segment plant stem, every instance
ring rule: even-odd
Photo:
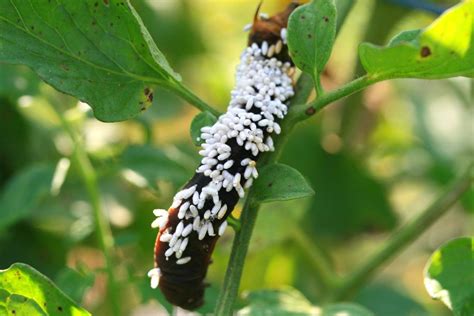
[[[469,188],[473,181],[472,168],[472,164],[465,174],[456,181],[429,207],[417,217],[402,227],[390,237],[388,241],[373,255],[368,260],[352,273],[342,282],[340,287],[335,290],[332,297],[334,301],[346,300],[360,288],[386,263],[400,252],[404,248],[421,235],[432,224],[450,209],[450,208]]]
[[[192,105],[201,111],[207,111],[218,117],[221,113],[212,107],[210,106],[196,95],[189,89],[183,84],[181,82],[175,81],[170,87],[173,91],[187,101]]]
[[[256,220],[259,207],[259,204],[252,204],[250,193],[249,194],[244,205],[240,220],[245,224],[241,226],[239,231],[237,231],[233,242],[232,251],[229,262],[224,281],[223,288],[219,295],[218,302],[215,311],[215,315],[223,316],[232,315],[233,311],[232,311],[235,299],[238,293],[240,282],[248,247]]]
[[[113,263],[112,256],[114,245],[113,237],[110,226],[101,206],[97,175],[85,150],[82,141],[77,137],[76,133],[62,113],[60,109],[56,108],[52,100],[52,107],[61,121],[64,129],[70,137],[74,145],[74,150],[71,158],[78,168],[86,189],[92,207],[94,219],[96,227],[97,240],[104,256],[105,260],[106,269],[108,277],[108,287],[113,313],[115,315],[120,315],[120,305],[117,282],[113,269]]]
[[[350,95],[363,89],[379,81],[384,80],[388,78],[365,75],[346,84],[339,88],[319,96],[314,100],[308,104],[300,104],[296,105],[290,109],[289,116],[295,120],[300,121],[308,118],[331,103],[335,101]]]

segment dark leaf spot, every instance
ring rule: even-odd
[[[303,15],[301,15],[300,19],[304,20],[305,18],[305,16]]]
[[[420,53],[421,57],[427,57],[431,55],[431,51],[429,47],[425,46],[424,45],[421,49]]]
[[[59,312],[62,312],[63,310],[64,309],[60,306],[57,307],[57,308]]]
[[[268,185],[268,187],[272,187],[273,183],[274,182],[270,182]]]
[[[97,7],[98,6],[98,2],[95,2],[94,6]]]
[[[322,18],[325,20],[323,21],[328,22],[329,20],[330,19],[326,16]]]
[[[109,4],[109,0],[103,0],[103,2],[107,7]]]
[[[308,33],[307,35],[308,39],[311,39],[312,38],[312,34]]]

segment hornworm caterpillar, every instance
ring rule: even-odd
[[[240,198],[244,197],[245,191],[258,176],[256,164],[262,153],[274,150],[272,134],[279,134],[281,130],[279,123],[287,113],[287,102],[294,94],[292,78],[293,68],[286,43],[286,27],[289,15],[298,5],[293,3],[282,12],[268,18],[258,15],[258,8],[251,26],[247,48],[243,51],[236,73],[236,84],[231,93],[231,99],[227,112],[221,115],[213,126],[201,128],[202,149],[199,153],[203,158],[192,179],[174,197],[174,201],[168,211],[159,209],[153,211],[157,218],[152,224],[152,228],[159,228],[155,249],[155,268],[148,273],[152,288],[159,287],[169,302],[173,304],[189,310],[195,309],[202,305],[204,292],[206,285],[204,281],[212,252],[218,237],[223,234],[227,226],[226,220]]]

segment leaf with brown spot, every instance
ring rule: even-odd
[[[333,0],[317,0],[296,9],[290,17],[288,24],[288,45],[291,56],[297,67],[314,77],[321,74],[330,56],[336,33],[336,8]]]
[[[61,92],[72,95],[89,104],[92,108],[96,117],[103,121],[119,121],[133,118],[149,104],[141,104],[145,87],[153,85],[163,86],[173,90],[179,85],[180,77],[171,68],[163,54],[158,49],[133,7],[117,0],[89,1],[75,1],[57,0],[54,5],[49,5],[47,0],[13,0],[0,2],[0,63],[24,64],[31,68],[46,82]]]
[[[359,48],[359,54],[362,64],[369,75],[385,78],[410,78],[437,79],[460,76],[474,77],[474,0],[467,0],[449,9],[425,29],[402,32],[391,40],[387,46],[382,47],[367,43],[362,43]]]
[[[91,314],[79,306],[53,284],[53,282],[36,270],[26,264],[16,263],[5,270],[0,270],[0,313],[4,307],[13,313],[13,309],[17,315],[58,315],[58,312],[64,311],[68,311],[68,315],[81,316],[86,316]],[[18,274],[22,276],[18,279]]]

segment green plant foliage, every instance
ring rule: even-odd
[[[132,6],[126,1],[113,0],[107,1],[57,1],[54,5],[45,0],[36,0],[20,1],[1,1],[0,6],[0,62],[19,63],[29,66],[44,80],[59,90],[90,104],[97,118],[104,121],[117,121],[131,118],[151,104],[152,96],[148,84],[156,84],[170,86],[179,81],[179,76],[171,69],[162,53],[157,48]]]
[[[353,301],[364,306],[374,312],[375,315],[391,316],[410,315],[428,316],[429,312],[418,302],[413,298],[411,298],[405,289],[398,289],[392,286],[393,282],[390,282],[371,284],[363,288]]]
[[[217,118],[212,114],[206,111],[204,111],[195,116],[191,124],[190,129],[191,138],[193,142],[196,146],[200,146],[204,141],[204,140],[200,138],[201,132],[201,128],[207,126],[212,126],[217,120]]]
[[[264,290],[249,292],[244,298],[249,302],[248,306],[238,311],[237,315],[241,316],[248,315],[256,316],[267,315],[297,316],[298,315],[314,315],[318,309],[318,308],[314,306],[299,292],[291,287],[279,290]]]
[[[294,137],[290,139],[283,152],[281,162],[290,163],[306,176],[311,186],[316,189],[317,194],[312,198],[307,211],[301,223],[312,234],[323,237],[328,237],[345,241],[347,237],[366,231],[379,231],[388,230],[394,227],[396,223],[396,217],[386,197],[386,190],[383,185],[366,170],[361,163],[348,153],[344,152],[333,154],[328,153],[321,148],[319,136],[311,126],[301,126],[294,131]]]
[[[61,270],[54,280],[57,287],[58,287],[72,299],[77,302],[81,302],[86,291],[88,289],[93,286],[95,278],[93,273],[90,271],[79,271],[66,267]]]
[[[320,315],[321,316],[337,316],[341,315],[354,316],[376,316],[372,312],[361,306],[353,303],[340,303],[336,304],[329,305],[324,307]]]
[[[262,203],[265,202],[282,201],[302,198],[314,195],[314,191],[308,184],[305,178],[295,169],[287,165],[275,163],[264,167],[260,170],[260,174],[254,185],[254,192],[253,201]]]
[[[28,298],[21,295],[14,294],[10,295],[7,294],[5,298],[0,296],[0,311],[2,311],[2,315],[26,315],[45,316],[49,315],[42,310],[34,300]],[[1,291],[7,293],[9,292],[3,291]]]
[[[28,265],[20,263],[16,263],[6,270],[0,271],[0,287],[1,291],[0,300],[0,309],[3,305],[9,313],[13,307],[16,311],[16,315],[62,315],[66,313],[73,316],[90,315],[89,313],[75,303],[55,286],[49,279]]]
[[[54,165],[50,164],[42,164],[40,165],[31,165],[27,167],[13,177],[9,179],[0,196],[0,228],[6,227],[28,216],[38,203],[44,197],[49,193],[55,169]]]
[[[465,237],[452,240],[442,246],[432,255],[425,268],[425,286],[429,294],[435,299],[440,300],[450,308],[456,316],[466,316],[474,314],[474,237]]]
[[[251,292],[247,294],[246,299],[250,305],[238,311],[237,316],[251,315],[254,316],[273,315],[290,316],[308,315],[323,316],[335,316],[339,315],[354,316],[371,316],[375,315],[363,307],[356,304],[348,303],[342,303],[325,306],[323,308],[312,305],[301,293],[294,289],[288,288],[278,290],[263,290]]]
[[[371,75],[386,78],[416,78],[435,79],[459,76],[474,76],[474,0],[466,0],[447,11],[424,30],[416,30],[403,32],[392,39],[386,47],[381,47],[366,43],[361,44],[359,48],[360,59],[366,71]]]
[[[291,56],[297,67],[314,77],[321,74],[330,56],[336,33],[336,8],[333,0],[317,0],[297,8],[291,15],[288,24],[288,45]]]
[[[141,177],[146,180],[145,186],[146,185],[157,190],[157,180],[166,180],[181,184],[183,182],[189,177],[190,173],[184,166],[174,159],[173,159],[160,149],[145,145],[141,146],[129,146],[124,152],[119,163],[120,167],[125,178],[136,184],[141,184],[136,181],[136,177],[126,175],[128,171],[133,171]]]

